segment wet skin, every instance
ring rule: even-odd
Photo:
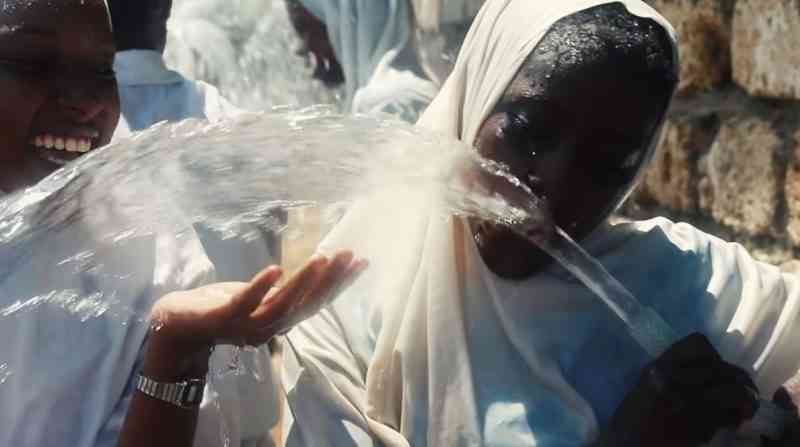
[[[36,137],[47,136],[86,143],[86,148],[94,149],[107,144],[111,139],[119,118],[119,102],[116,82],[112,66],[115,48],[107,11],[101,0],[32,0],[24,2],[7,2],[8,6],[0,11],[0,189],[9,192],[31,185],[82,153],[36,147]]]
[[[637,175],[650,156],[652,143],[663,120],[672,92],[669,86],[654,85],[645,77],[633,74],[617,61],[592,56],[598,53],[590,47],[576,49],[588,53],[563,64],[564,50],[556,45],[550,45],[546,37],[529,57],[479,131],[474,145],[482,156],[507,165],[515,176],[528,184],[535,193],[545,198],[555,223],[577,240],[582,239],[601,224],[624,199],[634,185]],[[474,220],[469,222],[481,254],[488,267],[500,277],[520,279],[530,276],[550,262],[550,258],[534,245],[504,227]]]
[[[344,74],[340,64],[337,60],[324,23],[316,17],[297,0],[286,0],[288,10],[291,23],[301,39],[303,45],[297,52],[301,55],[313,55],[315,62],[315,69],[313,77],[321,81],[331,88],[344,83]]]

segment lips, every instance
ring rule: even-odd
[[[37,132],[29,141],[30,146],[41,156],[51,162],[62,165],[67,163],[94,149],[97,145],[97,141],[100,135],[99,131],[91,128],[77,128],[64,131],[49,131]]]

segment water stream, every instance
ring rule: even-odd
[[[352,202],[386,190],[435,191],[444,197],[444,213],[476,217],[512,227],[551,254],[600,298],[626,323],[635,339],[654,357],[676,340],[667,325],[655,313],[640,306],[634,297],[562,231],[553,227],[540,200],[501,166],[478,157],[471,149],[399,121],[386,118],[342,116],[330,108],[316,107],[302,110],[251,114],[218,125],[192,120],[175,125],[161,125],[86,156],[27,191],[0,202],[0,249],[5,259],[25,258],[25,262],[5,262],[0,271],[0,279],[6,300],[0,306],[0,323],[11,318],[24,318],[26,313],[54,307],[82,322],[100,318],[116,320],[121,324],[147,324],[148,305],[125,301],[125,293],[103,284],[145,290],[150,283],[130,283],[136,262],[152,262],[129,249],[141,238],[169,236],[178,242],[189,236],[194,225],[202,223],[231,240],[248,240],[268,231],[290,239],[304,238],[302,221],[287,225],[275,212],[312,207],[324,210],[323,226],[332,227]],[[33,296],[14,296],[16,280],[31,270],[48,273],[38,282],[52,284]],[[60,286],[62,280],[89,274],[97,286],[78,291],[72,286]],[[508,185],[502,196],[475,179],[487,175]],[[0,384],[14,372],[14,362],[0,356]],[[234,357],[231,369],[242,374],[241,366]]]

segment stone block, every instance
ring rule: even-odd
[[[731,22],[730,15],[726,10],[727,0],[652,0],[647,1],[673,24],[679,38],[679,48],[681,63],[679,93],[700,90],[708,90],[729,80],[731,70],[730,47]]]
[[[734,80],[751,94],[766,97],[793,99],[800,99],[800,27],[800,6],[796,0],[739,0],[736,4],[733,22],[732,44],[733,72]]]
[[[779,135],[766,120],[755,117],[733,117],[724,122],[708,154],[701,165],[703,177],[700,183],[700,206],[711,214],[716,221],[740,233],[756,236],[765,235],[775,235],[774,226],[778,205],[778,177],[781,172],[774,162],[777,152],[781,149],[782,141]]]
[[[785,193],[787,204],[788,224],[787,228],[790,240],[795,246],[800,246],[800,129],[794,133],[793,144],[794,148],[791,160],[787,168],[785,188]]]
[[[687,212],[696,212],[698,205],[696,182],[696,164],[699,157],[708,150],[713,142],[718,128],[716,118],[712,115],[697,117],[671,117],[665,124],[658,147],[653,160],[645,175],[637,193],[638,199],[675,210]]]

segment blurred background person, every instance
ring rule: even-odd
[[[123,0],[108,0],[117,48],[114,66],[117,76],[121,105],[122,122],[120,132],[124,135],[126,128],[132,131],[143,130],[160,121],[178,121],[189,118],[199,118],[214,121],[236,113],[237,109],[219,95],[218,89],[206,82],[189,80],[179,73],[167,68],[163,56],[167,38],[167,24],[172,8],[172,0],[141,0],[134,2]]]
[[[411,0],[414,14],[414,45],[422,68],[426,76],[433,81],[436,85],[441,86],[449,75],[454,65],[466,33],[485,0]]]
[[[295,29],[303,42],[303,52],[312,57],[316,65],[314,75],[328,85],[344,85],[344,109],[357,113],[370,113],[383,112],[392,114],[413,122],[438,91],[438,87],[424,76],[411,46],[412,22],[410,3],[406,0],[379,0],[368,2],[349,0],[287,0],[290,18]]]

